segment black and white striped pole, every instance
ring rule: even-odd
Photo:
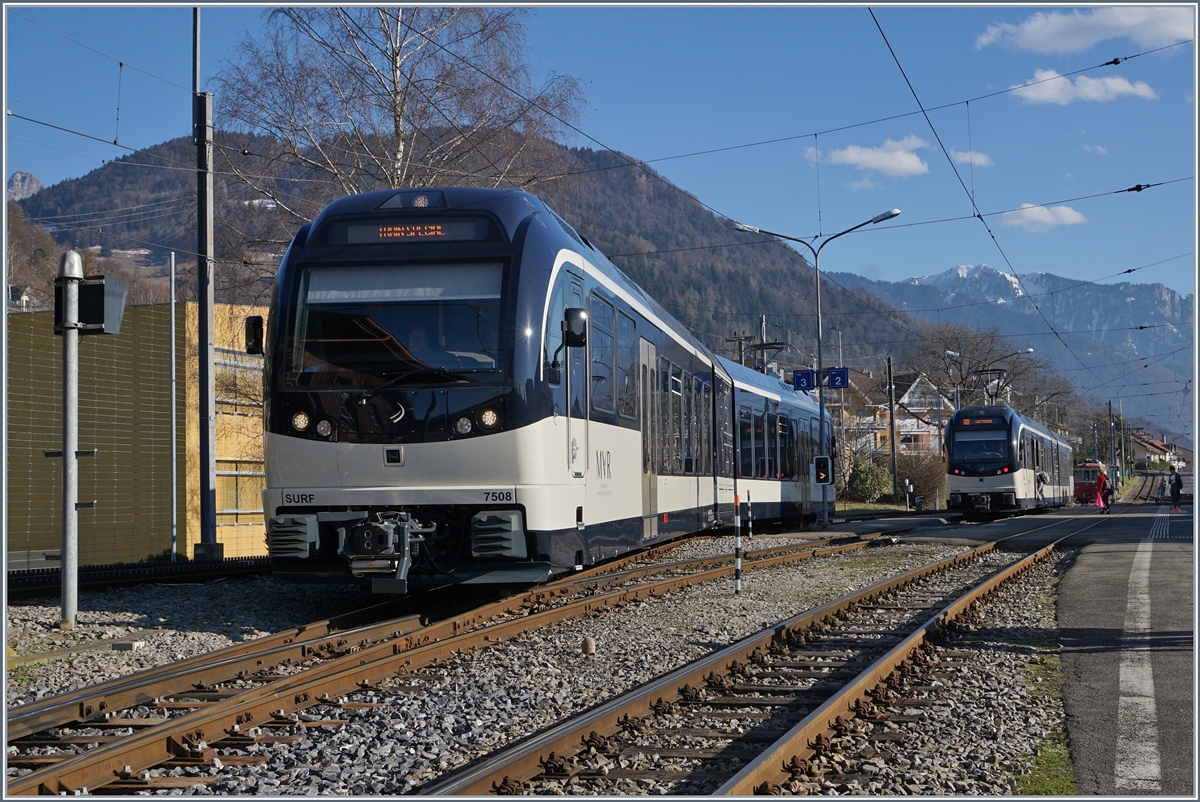
[[[740,594],[742,589],[741,573],[742,563],[741,522],[741,514],[740,497],[735,493],[735,594]]]
[[[747,489],[747,523],[748,537],[752,542],[753,536],[753,519],[751,493]]]
[[[78,591],[77,581],[78,561],[78,425],[79,379],[78,361],[80,328],[79,311],[80,286],[84,279],[81,255],[72,249],[62,255],[57,283],[61,288],[61,319],[63,346],[62,420],[62,471],[63,481],[62,504],[61,603],[60,629],[71,630],[76,624]]]

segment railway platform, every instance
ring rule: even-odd
[[[1080,794],[1194,796],[1195,633],[1194,628],[1194,507],[1186,505],[1184,514],[1169,514],[1169,504],[1117,505],[1103,523],[1082,534],[1072,543],[1082,549],[1059,585],[1058,614],[1065,680],[1064,695],[1068,732]]]

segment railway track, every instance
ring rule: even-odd
[[[211,764],[214,759],[235,763],[240,759],[228,750],[293,737],[278,733],[296,725],[298,712],[326,702],[354,706],[339,698],[401,671],[409,671],[456,651],[507,637],[526,629],[734,573],[730,556],[638,567],[635,563],[667,554],[671,547],[660,547],[488,605],[424,624],[414,616],[372,621],[386,614],[386,604],[314,624],[13,709],[8,712],[9,766],[29,772],[9,780],[9,794],[80,792],[86,789],[122,793],[173,786],[144,774],[149,767]],[[868,547],[870,538],[828,539],[759,550],[745,562],[745,570]]]
[[[951,669],[958,653],[939,644],[972,619],[990,594],[1010,579],[1052,555],[1060,542],[1101,522],[1094,522],[1021,559],[998,554],[993,543],[882,582],[785,621],[490,756],[419,791],[431,795],[600,794],[630,793],[622,781],[668,783],[676,793],[733,795],[807,793],[810,782],[832,773],[844,782],[870,779],[854,771],[863,756],[841,754],[852,739],[874,754],[902,735],[898,726],[918,722],[920,709],[936,704],[937,674]]]
[[[1133,503],[1162,503],[1167,494],[1165,492],[1165,474],[1159,473],[1145,473],[1140,476],[1140,484],[1128,502]]]

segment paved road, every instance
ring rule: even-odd
[[[1190,505],[1184,514],[1168,515],[1169,506],[1149,505],[1116,506],[1105,522],[1072,540],[1083,549],[1061,583],[1058,611],[1066,684],[1064,694],[1068,730],[1080,794],[1127,795],[1195,795],[1194,774],[1194,521]]]

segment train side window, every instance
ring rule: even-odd
[[[738,407],[739,458],[739,478],[749,478],[753,476],[753,439],[752,416],[751,411],[745,407]]]
[[[789,480],[794,478],[794,456],[793,452],[794,440],[791,431],[791,422],[788,417],[781,415],[779,419],[779,439],[780,471],[782,477]]]
[[[654,458],[653,449],[654,444],[651,437],[643,436],[643,473],[650,473]],[[648,382],[648,373],[649,369],[647,365],[641,365],[641,386],[643,395],[648,396],[650,391],[650,385]],[[646,398],[641,405],[648,413],[651,406],[650,398]],[[646,421],[648,425],[653,418],[647,417]]]
[[[700,429],[702,433],[702,450],[701,454],[702,466],[702,473],[708,475],[712,474],[713,461],[712,456],[712,436],[713,432],[712,421],[712,398],[710,382],[705,381],[702,386],[701,422]]]
[[[618,392],[617,411],[623,417],[636,420],[638,416],[637,402],[638,396],[637,377],[638,357],[636,329],[634,321],[622,312],[618,312],[617,363],[618,374],[617,381]]]
[[[560,366],[565,362],[565,354],[557,350],[562,342],[561,323],[566,305],[565,297],[566,291],[566,282],[561,275],[552,290],[549,304],[547,310],[544,338],[544,362],[547,369],[544,373],[551,384],[557,385],[561,384],[562,369],[553,372],[548,369],[557,352]]]
[[[658,361],[658,374],[657,389],[659,397],[659,423],[657,431],[659,440],[660,468],[660,474],[670,474],[672,461],[671,450],[671,433],[670,422],[671,418],[670,369],[670,362],[664,357],[660,357]]]
[[[670,391],[671,417],[669,430],[670,434],[672,462],[670,472],[676,474],[682,474],[683,446],[681,435],[683,424],[683,400],[682,369],[678,366],[672,363],[670,377]]]
[[[765,437],[764,418],[763,414],[759,412],[755,412],[754,417],[754,433],[755,455],[756,462],[755,469],[755,478],[765,478],[767,475],[767,455],[765,447]]]
[[[811,465],[815,456],[820,455],[819,434],[819,422],[818,418],[810,418],[809,423],[810,430],[809,433],[809,451],[805,465]]]
[[[696,473],[696,432],[695,421],[696,395],[692,390],[691,379],[691,372],[683,371],[683,380],[680,384],[680,397],[683,401],[683,414],[679,414],[679,442],[683,444],[683,464],[682,468],[684,473]]]
[[[776,479],[780,478],[779,463],[779,437],[778,414],[769,412],[766,417],[767,423],[767,478]]]
[[[612,306],[593,292],[591,296],[590,333],[587,346],[591,356],[591,402],[593,410],[610,413],[614,411],[613,363],[614,325],[614,310]]]

